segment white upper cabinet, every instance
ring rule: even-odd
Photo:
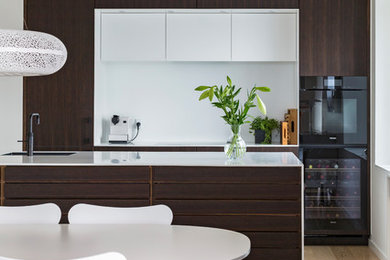
[[[231,14],[227,13],[167,13],[167,59],[173,61],[231,61]]]
[[[101,60],[106,61],[156,61],[165,60],[165,31],[165,13],[103,13],[101,19]]]
[[[296,14],[286,13],[284,14],[270,13],[258,14],[232,14],[232,61],[297,61],[297,18]]]

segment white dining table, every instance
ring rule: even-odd
[[[138,260],[238,260],[246,258],[250,251],[250,240],[243,234],[232,231],[214,228],[172,225],[140,225],[106,224],[97,225],[93,224],[73,225],[64,224],[58,225],[0,225],[0,256],[19,259],[34,260],[59,260],[77,258],[108,252],[120,252],[129,260],[133,259]]]

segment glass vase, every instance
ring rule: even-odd
[[[242,137],[240,133],[241,129],[241,125],[232,125],[231,127],[232,133],[224,147],[224,151],[227,158],[227,159],[232,160],[239,160],[243,158],[246,152],[246,144]]]

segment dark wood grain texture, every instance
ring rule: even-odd
[[[251,241],[252,248],[301,248],[301,232],[243,232]]]
[[[155,184],[153,187],[153,195],[155,199],[211,199],[215,200],[220,199],[256,199],[281,200],[290,199],[292,200],[298,198],[301,192],[300,185],[292,184]]]
[[[22,167],[7,167],[7,172],[5,179],[8,183],[13,182],[81,182],[98,182],[107,181],[111,182],[116,181],[116,182],[120,181],[144,183],[149,183],[149,167],[119,167],[104,166],[82,167],[73,166],[65,167],[46,166],[40,167]]]
[[[49,33],[59,38],[66,46],[68,53],[67,62],[61,70],[53,75],[40,77],[29,77],[24,79],[24,129],[26,129],[27,123],[26,119],[31,112],[38,112],[41,116],[41,124],[35,127],[35,150],[93,150],[93,110],[94,88],[94,0],[27,0],[25,4],[25,21],[28,29]]]
[[[163,200],[155,199],[153,204],[164,204],[170,207],[176,215],[216,215],[239,214],[243,215],[248,214],[300,214],[300,206],[301,202],[298,200],[293,200],[291,201],[285,200],[218,200]]]
[[[120,207],[134,207],[149,206],[149,200],[122,199],[63,199],[8,199],[4,201],[4,206],[17,206],[36,205],[44,203],[53,203],[57,204],[60,208],[63,214],[68,214],[70,208],[77,204],[82,203],[97,205],[101,206]]]
[[[298,0],[197,0],[197,8],[298,8],[299,4]]]
[[[196,8],[196,0],[95,0],[95,7],[98,8]]]
[[[300,0],[300,76],[324,76],[328,75],[343,76],[368,76],[370,67],[369,58],[369,10],[368,0],[328,0],[324,1],[312,0]]]
[[[76,183],[72,184],[66,183],[60,183],[50,184],[46,183],[34,184],[20,184],[6,183],[4,191],[5,199],[25,199],[29,198],[34,199],[67,199],[65,198],[73,199],[77,198],[82,199],[110,199],[108,198],[117,199],[149,199],[149,185],[147,184],[110,183],[101,184],[97,183]]]
[[[6,167],[3,174],[4,186],[4,205],[13,206],[30,205],[49,202],[58,204],[63,212],[61,223],[68,223],[67,213],[72,206],[78,203],[86,203],[98,205],[120,207],[133,207],[162,204],[168,205],[174,212],[174,224],[204,226],[222,228],[243,232],[251,239],[252,252],[248,259],[282,259],[287,255],[292,257],[287,259],[300,259],[301,245],[301,167],[155,167],[94,167],[90,166],[52,167],[41,167]]]
[[[289,184],[293,183],[296,184],[300,183],[300,167],[187,167],[163,166],[159,167],[153,167],[153,181],[159,183],[163,182],[198,183],[204,184],[205,183],[252,183],[270,183],[279,184],[284,183]]]
[[[265,215],[256,215],[252,216],[238,215],[224,215],[222,216],[175,216],[174,219],[173,224],[182,225],[193,225],[200,226],[213,227],[233,230],[240,231],[267,231],[271,232],[286,231],[291,231],[300,232],[300,225],[301,221],[300,216],[272,215],[271,216]]]

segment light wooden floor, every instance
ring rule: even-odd
[[[305,260],[380,260],[367,246],[305,246],[304,252],[305,254]]]

